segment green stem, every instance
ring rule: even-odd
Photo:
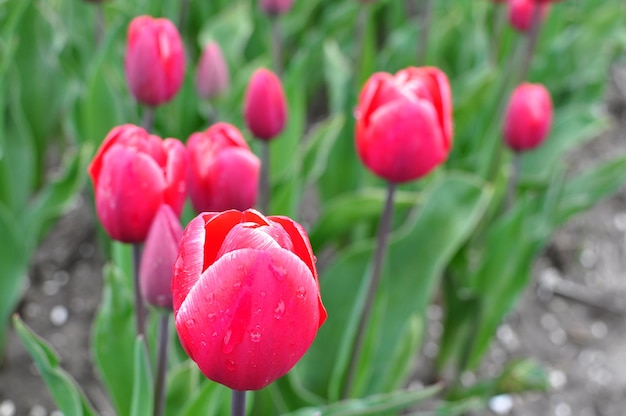
[[[523,59],[520,73],[518,78],[520,82],[525,81],[528,75],[533,56],[535,51],[538,38],[542,22],[542,6],[536,3],[533,12],[531,29],[528,35],[525,53]]]
[[[246,402],[246,391],[232,390],[231,412],[231,416],[245,416]]]
[[[269,141],[263,140],[261,143],[261,170],[259,188],[258,207],[262,214],[268,214],[270,199],[269,171],[270,157]]]
[[[376,293],[382,276],[382,269],[384,262],[388,244],[388,237],[390,233],[393,213],[394,195],[396,187],[395,183],[389,182],[387,189],[387,196],[385,205],[379,225],[374,256],[374,261],[371,275],[365,300],[353,346],[347,373],[346,380],[342,394],[343,398],[347,398],[350,394],[353,387],[357,369],[363,347],[364,338],[368,327]]]
[[[429,40],[432,21],[432,14],[433,0],[423,0],[420,12],[420,18],[417,53],[417,66],[421,66],[424,65],[428,49]]]
[[[158,345],[157,358],[157,370],[155,382],[154,411],[154,416],[161,416],[164,414],[166,390],[166,386],[165,384],[167,368],[169,337],[169,312],[161,312],[159,320]]]
[[[513,155],[513,160],[511,168],[511,172],[507,186],[506,203],[506,211],[510,210],[513,206],[515,202],[521,167],[521,153],[516,151]]]
[[[179,24],[178,26],[181,33],[184,33],[186,28],[187,20],[189,5],[189,0],[181,0],[180,9],[179,20]]]
[[[282,62],[282,55],[283,41],[279,23],[279,19],[278,15],[270,17],[271,30],[272,52],[273,64],[276,75],[280,78],[282,78],[283,67]]]
[[[136,243],[132,245],[133,249],[133,263],[134,273],[133,279],[134,289],[135,311],[136,331],[138,336],[142,336],[145,340],[145,309],[142,295],[141,294],[139,278],[139,271],[141,256],[141,248],[140,244]]]
[[[142,120],[142,125],[145,130],[149,133],[151,133],[154,127],[155,111],[156,110],[152,107],[145,106],[144,109]]]

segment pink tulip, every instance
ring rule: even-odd
[[[171,100],[176,94],[180,88],[184,79],[185,67],[185,58],[183,42],[177,29],[169,20],[162,18],[155,19],[149,16],[140,16],[133,19],[129,26],[127,37],[127,45],[125,59],[125,72],[128,85],[136,100],[146,105],[157,106]]]
[[[216,97],[224,93],[229,88],[230,82],[229,70],[219,45],[215,42],[209,42],[205,47],[203,51],[197,68],[196,77],[196,88],[199,96],[204,98],[211,99]]]
[[[184,232],[176,265],[172,287],[175,324],[182,346],[206,377],[236,390],[259,390],[284,375],[296,364],[310,346],[327,315],[321,300],[315,262],[308,238],[302,226],[286,217],[265,217],[253,209],[242,212],[232,210],[220,213],[203,213],[191,221]]]
[[[227,123],[218,123],[201,133],[195,133],[187,140],[187,147],[190,159],[189,178],[190,197],[196,212],[211,211],[224,211],[230,209],[244,210],[255,206],[259,179],[260,161],[251,151],[243,137],[237,128]]]
[[[534,0],[508,0],[509,14],[509,22],[518,32],[528,32],[531,28],[535,7],[540,7],[541,19],[544,19],[549,10],[548,2],[543,3],[539,3]]]
[[[515,151],[524,151],[532,149],[539,146],[546,138],[548,134],[552,123],[553,111],[551,98],[549,93],[543,85],[537,84],[523,83],[515,89],[509,102],[505,117],[504,126],[504,137],[505,143]]]
[[[266,69],[262,68],[255,71],[250,80],[247,89],[245,97],[244,116],[248,127],[255,137],[264,140],[268,140],[272,139],[281,133],[286,123],[287,112],[286,101],[281,83],[279,79],[274,73]]]
[[[180,215],[187,193],[187,153],[183,144],[175,139],[162,140],[155,135],[151,135],[142,128],[134,125],[127,124],[115,128],[108,134],[91,163],[88,170],[94,186],[97,214],[104,228],[112,239],[128,243],[137,243],[145,241],[148,231],[161,204],[168,204],[176,214]]]
[[[445,161],[452,146],[452,108],[450,87],[446,75],[438,69],[433,67],[416,68],[412,67],[398,72],[395,76],[387,73],[377,73],[371,76],[362,89],[359,98],[356,114],[356,147],[359,156],[364,165],[377,175],[392,182],[406,182],[423,176]]]

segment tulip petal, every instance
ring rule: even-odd
[[[175,319],[178,333],[184,348],[208,378],[238,390],[256,390],[264,387],[290,370],[306,351],[314,339],[320,320],[317,296],[308,295],[318,293],[317,285],[307,265],[293,253],[283,249],[271,249],[263,251],[252,249],[242,249],[227,253],[208,268],[197,282],[177,312]]]

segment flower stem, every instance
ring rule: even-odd
[[[527,38],[525,53],[521,64],[521,68],[518,79],[521,81],[525,81],[528,75],[536,46],[542,22],[542,6],[538,4],[535,4],[533,12],[531,28]]]
[[[518,186],[521,167],[521,156],[520,152],[514,152],[513,156],[513,160],[511,168],[511,172],[507,186],[506,201],[506,211],[510,210],[513,206],[516,198],[517,190],[517,186]]]
[[[492,40],[491,45],[491,52],[492,64],[497,67],[500,57],[500,50],[502,49],[503,35],[504,29],[506,25],[507,17],[507,10],[505,5],[501,4],[496,4],[495,7],[496,7],[494,19],[494,24]]]
[[[273,64],[276,75],[280,78],[282,78],[283,67],[282,64],[282,55],[283,41],[280,27],[279,23],[279,19],[278,15],[270,16],[271,32],[272,54]]]
[[[164,412],[165,400],[165,384],[167,368],[169,331],[169,313],[165,312],[161,312],[159,319],[158,346],[157,357],[157,370],[155,382],[154,411],[154,416],[162,416]]]
[[[188,13],[189,5],[189,0],[181,0],[180,9],[179,19],[179,23],[178,27],[181,33],[184,33],[186,26]]]
[[[140,289],[139,276],[139,268],[141,256],[141,249],[140,244],[136,243],[132,245],[133,249],[133,263],[134,273],[133,279],[134,287],[135,309],[136,330],[138,336],[143,336],[145,340],[145,309],[143,300]]]
[[[259,198],[258,207],[262,214],[269,214],[268,212],[270,200],[269,169],[270,157],[269,141],[264,140],[261,144],[261,171],[259,187]]]
[[[145,130],[149,133],[151,133],[153,129],[154,125],[155,113],[155,109],[152,107],[145,106],[142,118],[142,125]]]
[[[420,18],[418,42],[417,53],[416,57],[418,66],[424,65],[428,49],[430,30],[432,19],[432,12],[433,0],[423,0],[420,12]]]
[[[246,391],[232,390],[231,412],[231,416],[245,416],[246,402]]]
[[[100,3],[95,4],[95,20],[94,24],[95,38],[96,48],[98,48],[102,45],[104,37],[104,14],[103,5]]]
[[[394,195],[396,187],[396,183],[388,182],[386,203],[381,218],[378,229],[372,272],[368,285],[365,301],[360,318],[354,343],[352,347],[346,380],[342,394],[343,398],[347,398],[350,394],[353,387],[355,377],[363,346],[365,336],[368,326],[376,294],[382,274],[382,268],[387,250],[387,242],[391,227],[391,222],[393,213]]]

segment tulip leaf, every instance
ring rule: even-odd
[[[303,154],[304,154],[302,162],[301,174],[305,179],[307,185],[309,186],[316,183],[326,169],[331,151],[336,142],[345,123],[345,118],[343,114],[339,113],[327,117],[327,119],[314,126],[308,134],[304,144],[305,148]]]
[[[196,365],[193,361],[188,359],[172,369],[168,373],[166,396],[166,402],[165,415],[170,416],[178,416],[180,411],[188,400],[191,392],[197,391],[200,381],[200,377],[204,377],[200,373]]]
[[[18,335],[28,351],[44,381],[51,395],[60,411],[67,415],[84,416],[96,415],[95,411],[74,379],[64,370],[60,366],[59,358],[55,351],[47,343],[28,328],[16,314],[13,318],[13,325]]]
[[[331,113],[340,113],[349,104],[345,101],[350,97],[350,91],[353,81],[353,70],[349,58],[344,55],[337,43],[336,39],[330,39],[324,42],[324,73],[329,93],[329,104]]]
[[[324,406],[301,409],[284,416],[312,416],[316,415],[327,416],[357,416],[395,414],[399,411],[406,409],[434,396],[441,391],[441,385],[435,385],[425,388],[415,388],[404,390],[400,390],[389,393],[374,395],[359,399],[352,399],[340,401]]]
[[[105,266],[103,273],[104,279],[103,298],[94,323],[92,339],[94,362],[100,376],[119,415],[128,415],[131,408],[132,392],[128,385],[129,380],[133,380],[134,347],[133,342],[135,335],[135,330],[133,318],[133,296],[120,270],[113,263]]]
[[[139,336],[135,339],[134,350],[134,359],[133,382],[130,416],[140,416],[152,414],[154,399],[153,380],[150,367],[150,361],[147,349],[147,345],[143,336]]]
[[[484,212],[491,195],[491,189],[473,177],[455,174],[437,182],[429,189],[417,214],[393,234],[387,258],[385,272],[379,290],[378,300],[387,304],[380,325],[380,332],[367,339],[374,349],[372,361],[364,366],[369,368],[367,383],[357,382],[367,387],[358,396],[382,392],[384,387],[393,385],[398,381],[385,365],[397,348],[397,340],[402,338],[408,321],[413,314],[423,315],[441,272],[450,258],[471,232]],[[321,272],[322,297],[330,318],[320,329],[315,342],[301,362],[299,370],[306,387],[316,394],[335,400],[339,397],[353,340],[365,293],[366,273],[373,254],[373,242],[365,241],[351,247],[341,254],[333,264]]]
[[[17,222],[14,217],[4,205],[0,202],[0,247],[3,247],[0,251],[0,285],[0,323],[8,322],[10,316],[13,312],[25,288],[25,278],[28,266],[28,255],[20,232],[16,226]],[[0,324],[0,354],[4,349],[4,345],[6,334],[8,329],[8,325]]]
[[[178,414],[182,416],[193,416],[200,415],[215,416],[226,415],[230,413],[231,399],[231,390],[220,384],[207,380],[202,385],[195,393],[190,396],[186,405],[180,409]],[[252,394],[248,393],[247,399],[251,398]],[[249,402],[247,408],[251,408]]]

